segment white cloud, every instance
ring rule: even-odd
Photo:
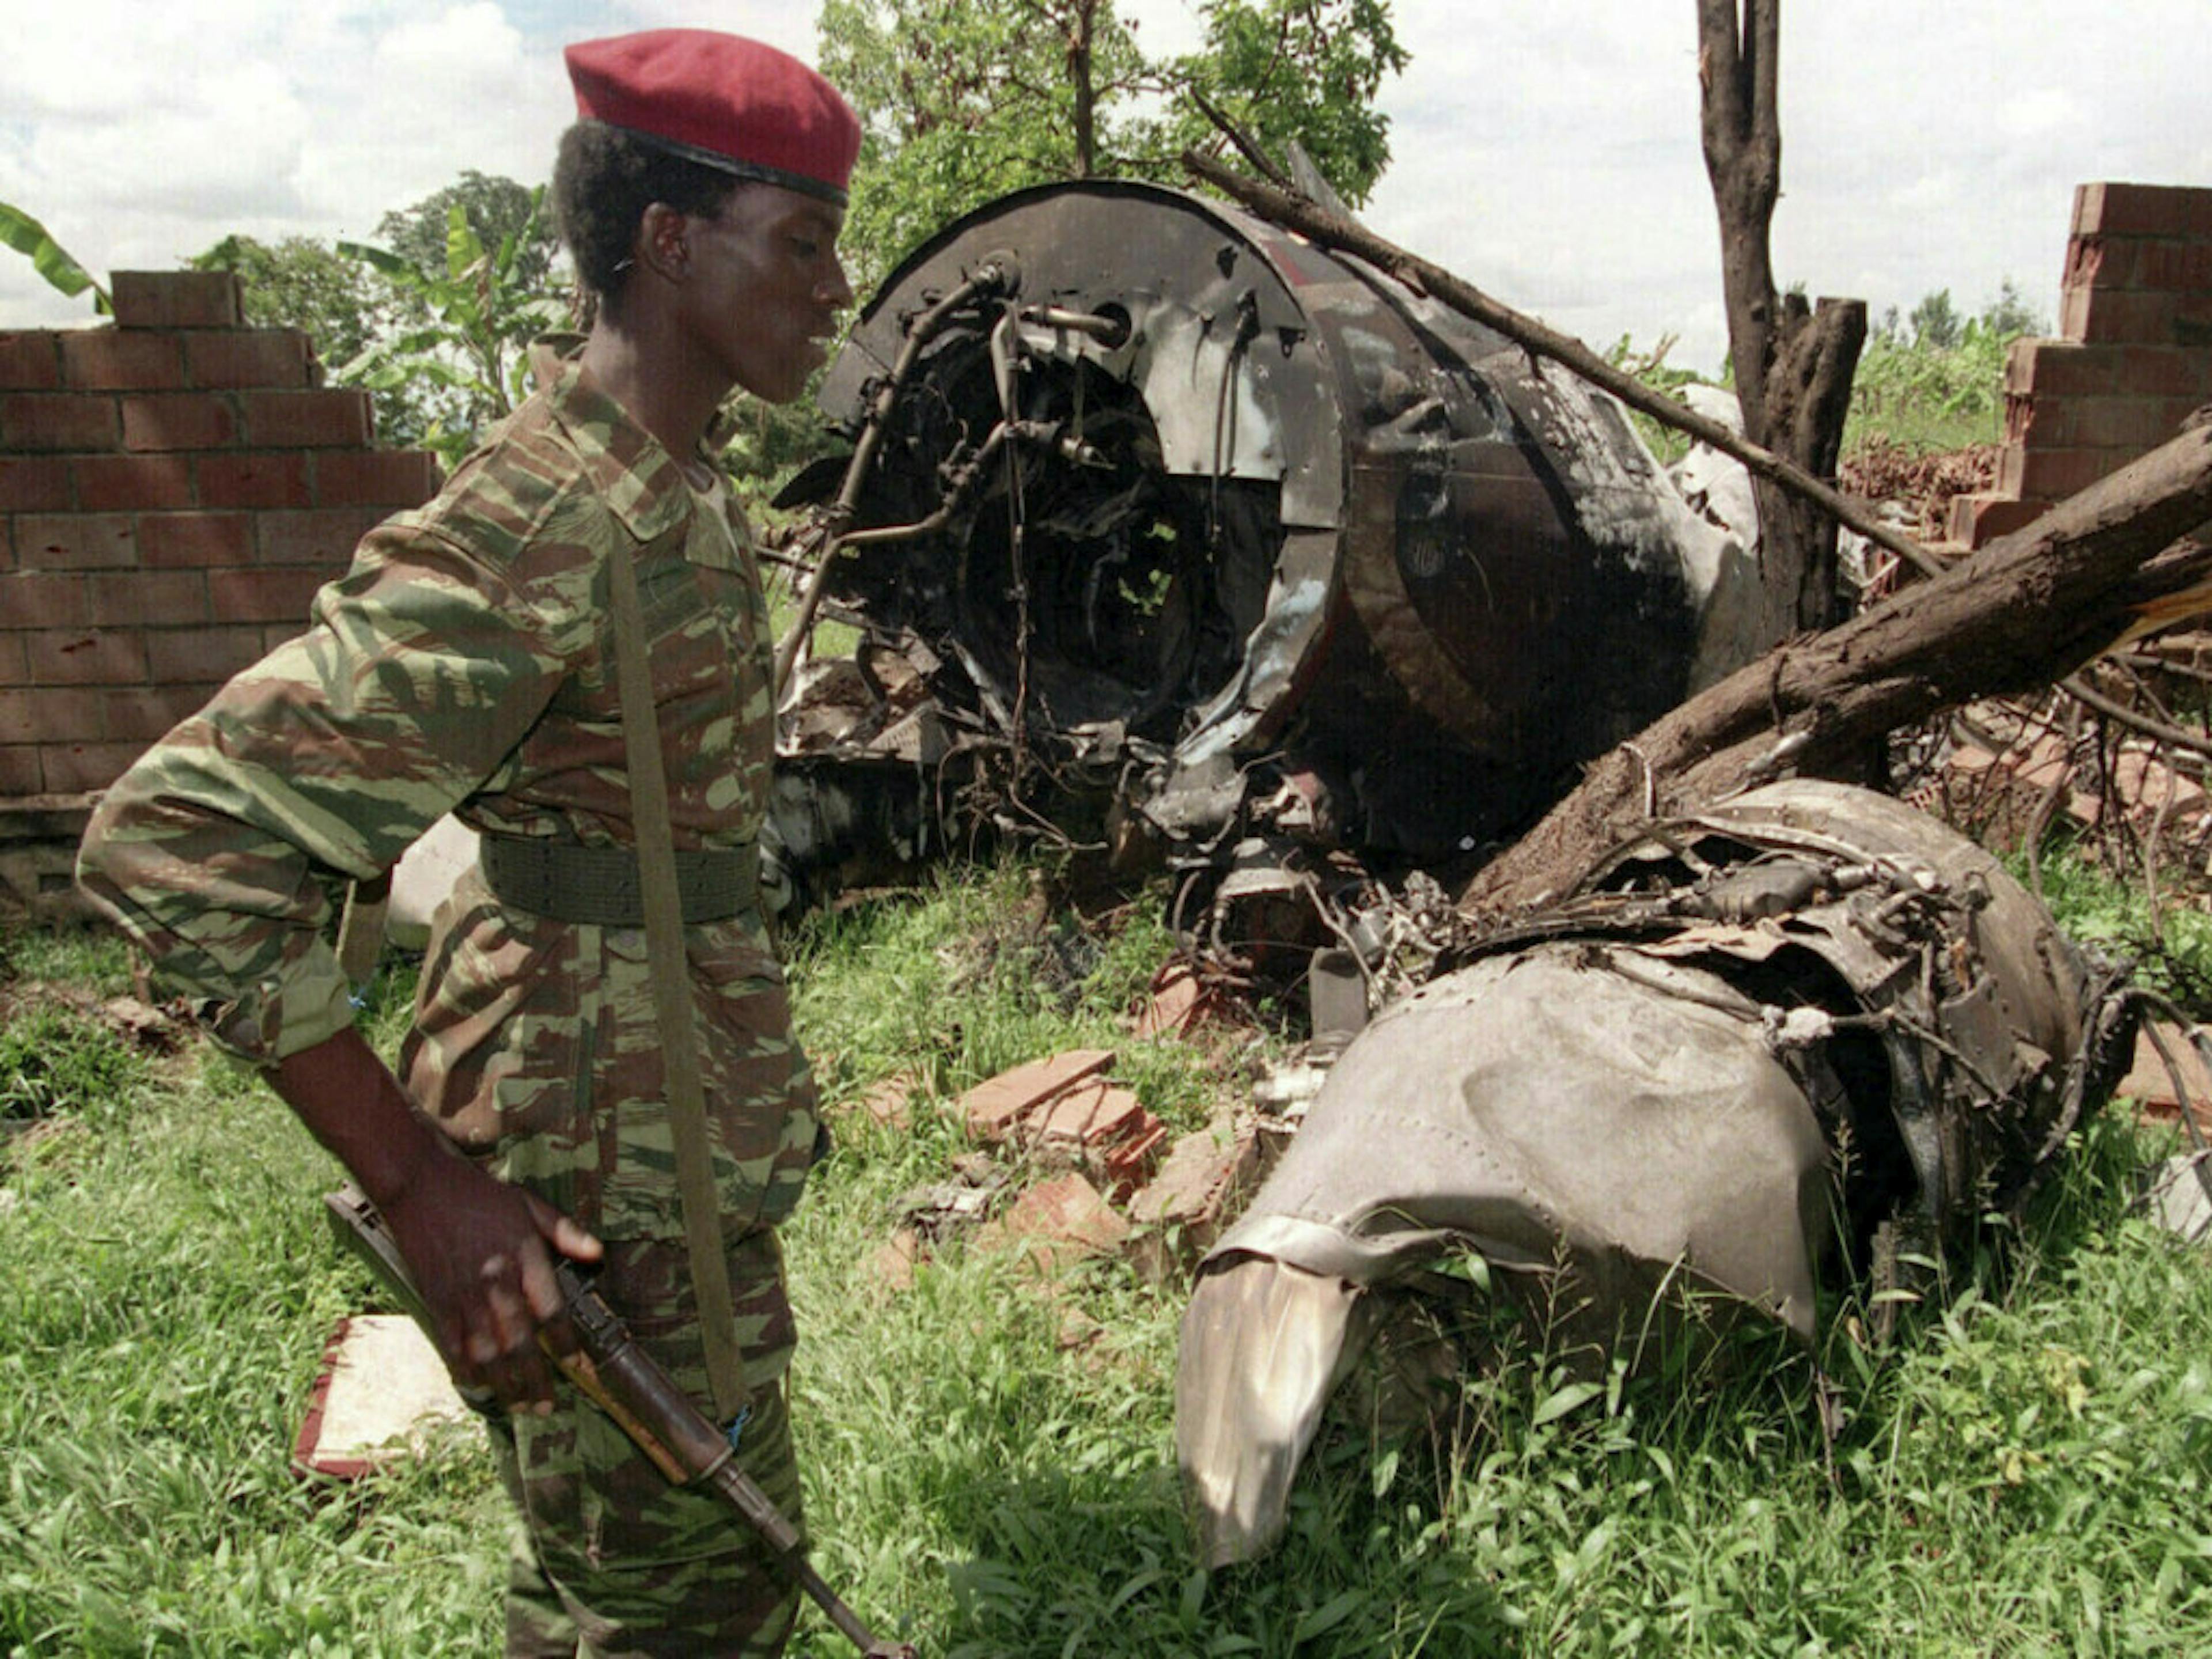
[[[0,64],[0,198],[34,212],[94,270],[167,265],[229,233],[368,235],[383,212],[421,198],[471,167],[537,182],[574,108],[558,58],[561,42],[643,27],[699,24],[749,33],[811,60],[814,6],[785,0],[27,0],[14,8]],[[2212,184],[2212,148],[2201,112],[2212,61],[2202,0],[2122,0],[2094,10],[2048,0],[1863,0],[1788,9],[1783,51],[1784,191],[1772,240],[1782,280],[1905,307],[1935,287],[1978,307],[2008,275],[2053,309],[2073,185],[2100,178]],[[1694,21],[1681,0],[1395,0],[1396,27],[1413,67],[1384,89],[1396,158],[1368,212],[1377,229],[1595,342],[1680,333],[1678,360],[1711,368],[1722,354],[1717,229],[1698,149]],[[11,255],[0,252],[0,326],[83,317]],[[1199,39],[1194,0],[1123,0],[1151,51],[1182,50]]]

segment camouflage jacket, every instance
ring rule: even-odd
[[[331,1036],[351,1020],[348,989],[325,936],[338,878],[379,874],[447,810],[483,830],[626,846],[633,840],[608,609],[608,558],[635,559],[677,845],[744,850],[756,843],[769,789],[773,732],[768,615],[744,522],[694,491],[673,457],[569,363],[459,468],[434,501],[388,520],[364,538],[349,573],[317,595],[310,629],[245,671],[147,754],[106,794],[88,833],[79,874],[87,894],[151,952],[163,988],[186,997],[220,1044],[266,1066]],[[400,1068],[413,1098],[461,1144],[610,1237],[675,1237],[682,1232],[642,930],[562,923],[501,907],[472,872],[437,920]],[[733,1234],[787,1212],[811,1160],[817,1130],[810,1078],[789,1034],[787,996],[758,915],[687,929],[726,1230]]]

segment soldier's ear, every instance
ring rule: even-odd
[[[649,205],[641,216],[631,252],[635,265],[641,270],[650,270],[665,281],[679,283],[689,278],[689,216],[666,204],[656,202]]]

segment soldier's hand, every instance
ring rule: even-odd
[[[414,1111],[400,1085],[356,1029],[348,1028],[280,1061],[270,1079],[320,1142],[337,1156],[383,1215],[437,1327],[441,1345],[459,1382],[489,1389],[510,1407],[551,1408],[553,1364],[539,1344],[540,1334],[556,1355],[571,1354],[576,1346],[553,1272],[552,1249],[584,1261],[599,1259],[599,1242],[543,1200],[493,1178],[459,1153],[443,1134]]]
[[[599,1259],[602,1247],[586,1231],[538,1197],[495,1180],[462,1157],[441,1152],[418,1164],[398,1191],[379,1205],[437,1326],[440,1342],[459,1382],[488,1389],[511,1409],[551,1410],[555,1365],[551,1357],[574,1353],[577,1340],[554,1274],[552,1250],[586,1262]]]

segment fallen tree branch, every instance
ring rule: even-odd
[[[2139,734],[2185,750],[2201,758],[2212,759],[2212,733],[2185,728],[2147,716],[2100,693],[2076,676],[2063,681],[2063,689],[2093,710]]]
[[[1656,777],[1660,814],[1692,810],[1739,789],[1778,760],[1804,775],[1848,775],[1868,748],[1893,729],[1960,702],[2045,686],[2089,661],[2130,633],[2144,613],[2206,582],[2212,550],[2176,541],[2212,516],[2212,428],[2191,430],[1929,581],[1906,589],[1838,629],[1785,643],[1680,707],[1593,763],[1582,782],[1531,831],[1480,872],[1462,895],[1463,909],[1508,915],[1539,903],[1647,814],[1647,775]]]
[[[1535,356],[1553,361],[1633,408],[1734,458],[1757,477],[1796,491],[1855,531],[1932,576],[1945,568],[1927,549],[1881,520],[1868,504],[1850,498],[1789,460],[1654,390],[1596,356],[1586,345],[1502,304],[1452,273],[1382,238],[1357,222],[1318,206],[1304,197],[1237,172],[1212,157],[1186,149],[1182,159],[1188,171],[1231,196],[1254,212],[1322,245],[1353,254],[1419,293],[1430,295],[1453,310],[1511,339]]]

